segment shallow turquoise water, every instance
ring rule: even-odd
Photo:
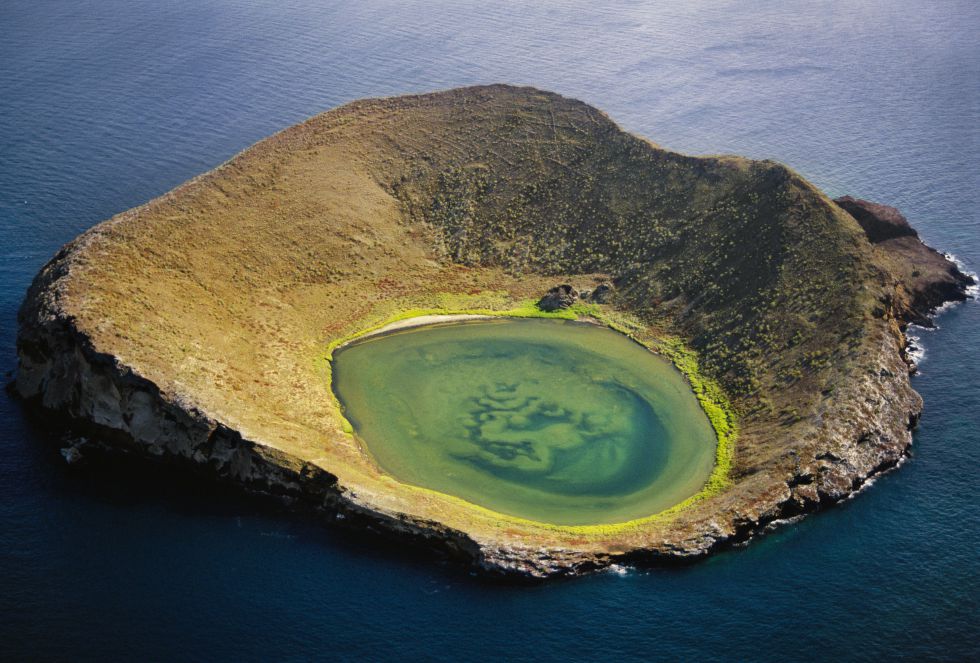
[[[334,389],[361,442],[386,472],[404,482],[447,493],[499,512],[548,523],[576,525],[623,522],[657,513],[698,492],[711,474],[718,439],[684,377],[669,363],[623,335],[595,325],[558,320],[504,319],[424,326],[366,338],[341,349],[334,354]]]
[[[166,191],[270,133],[326,108],[356,98],[498,81],[534,84],[595,103],[623,125],[667,147],[695,153],[734,152],[786,161],[833,196],[848,193],[900,206],[928,242],[954,253],[975,270],[980,263],[980,135],[980,5],[971,1],[639,2],[466,3],[261,1],[4,0],[0,10],[0,371],[14,369],[15,311],[31,278],[60,245],[100,220]],[[0,658],[12,660],[371,660],[398,658],[417,660],[794,660],[973,660],[980,658],[977,473],[980,450],[980,306],[972,303],[943,314],[938,331],[921,334],[928,354],[914,383],[927,402],[910,461],[852,501],[693,567],[612,574],[533,588],[486,584],[451,566],[219,494],[203,485],[147,471],[67,470],[56,451],[60,432],[24,415],[17,402],[0,396]]]

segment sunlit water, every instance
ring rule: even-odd
[[[900,206],[927,241],[955,254],[975,270],[980,263],[980,136],[980,5],[974,1],[850,1],[480,2],[462,3],[265,1],[3,0],[0,7],[0,359],[4,374],[14,368],[15,311],[31,278],[60,245],[105,217],[164,192],[280,128],[350,99],[498,81],[534,84],[594,103],[627,128],[668,147],[694,153],[732,152],[786,161],[833,196],[848,193]],[[977,459],[980,455],[980,306],[970,303],[942,315],[939,330],[921,334],[927,355],[914,384],[927,402],[910,461],[850,502],[691,568],[610,574],[533,588],[487,585],[455,568],[204,489],[207,484],[179,482],[157,470],[67,469],[56,451],[58,434],[25,417],[17,402],[0,397],[0,658],[15,660],[274,660],[413,658],[459,661],[513,657],[558,660],[972,659],[978,658],[980,512],[977,508]]]
[[[556,320],[519,319],[470,322],[419,327],[364,339],[334,354],[334,388],[358,436],[385,471],[405,482],[456,496],[496,511],[543,522],[575,525],[623,522],[657,513],[698,492],[711,473],[718,439],[684,377],[672,365],[621,334],[595,325]]]

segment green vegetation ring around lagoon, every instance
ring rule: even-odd
[[[639,529],[648,524],[668,519],[690,505],[720,492],[731,484],[730,475],[737,431],[736,416],[721,388],[700,373],[696,355],[676,338],[647,338],[646,327],[628,316],[604,306],[579,302],[567,309],[549,312],[539,309],[531,299],[507,308],[419,308],[403,310],[331,343],[321,360],[338,416],[346,432],[354,437],[388,479],[409,490],[436,494],[461,506],[490,514],[504,527],[509,523],[531,525],[582,535],[605,536]],[[692,476],[660,476],[657,483],[644,492],[634,485],[630,498],[633,503],[617,504],[616,496],[596,500],[562,497],[555,504],[555,496],[540,488],[547,485],[552,490],[563,490],[552,480],[549,484],[541,464],[547,464],[539,455],[547,459],[576,457],[575,452],[565,449],[556,449],[554,458],[547,447],[514,454],[515,446],[502,445],[507,458],[489,453],[462,441],[471,462],[483,464],[483,469],[510,477],[510,481],[481,483],[483,489],[497,496],[491,497],[474,491],[472,477],[454,482],[443,477],[457,473],[452,471],[435,472],[427,463],[417,463],[397,445],[382,445],[385,463],[379,462],[378,447],[379,437],[389,441],[400,436],[398,428],[379,426],[379,421],[373,421],[371,434],[361,429],[367,406],[360,405],[358,432],[344,413],[350,414],[350,403],[340,404],[338,384],[334,376],[336,351],[357,342],[364,343],[369,336],[386,337],[405,326],[420,330],[433,327],[456,327],[440,321],[455,322],[459,317],[507,319],[532,318],[591,322],[618,332],[670,362],[684,377],[697,400],[697,404],[706,416],[716,442],[710,465],[692,475],[698,487],[691,489]],[[614,425],[622,435],[613,435],[607,430],[595,439],[606,439],[606,457],[618,458],[620,477],[639,482],[645,466],[652,477],[663,470],[664,458],[657,460],[620,457],[627,452],[610,444],[611,439],[628,440],[629,436],[625,431],[633,418],[624,413]],[[666,443],[670,447],[670,435],[666,435],[658,419],[642,401],[636,408],[623,407],[641,418],[640,427],[647,432],[654,430],[661,432],[659,444],[633,445],[633,450],[644,449],[641,455],[648,456]],[[379,400],[378,389],[360,389],[357,401]],[[551,499],[548,504],[518,502],[515,493],[541,500],[543,495]],[[537,482],[537,489],[512,482],[518,476]],[[571,482],[566,490],[574,492],[574,470],[565,469],[564,476]],[[593,461],[584,458],[579,449],[579,464],[595,462],[595,445],[582,445],[592,450]],[[493,420],[489,424],[496,424],[497,413],[482,412],[471,415]],[[683,425],[696,427],[697,423],[688,411]],[[524,446],[528,431],[510,431],[506,435],[518,434]],[[661,403],[661,415],[683,404],[681,399],[666,409]],[[568,425],[549,419],[536,424],[553,426]],[[671,429],[677,438],[698,437],[694,429],[681,436]],[[420,427],[403,423],[401,427],[413,429],[417,441]],[[591,491],[598,490],[594,475],[590,480]],[[642,511],[644,503],[655,505],[649,512]],[[675,492],[662,493],[663,486],[672,486]],[[420,319],[417,325],[404,325],[404,321]],[[595,418],[598,414],[594,411],[580,416]],[[362,432],[376,444],[373,450]],[[690,465],[686,471],[666,474],[690,474]],[[611,490],[611,484],[604,484],[600,490]],[[602,389],[591,392],[602,398]],[[455,468],[466,473],[466,464]],[[466,410],[464,406],[457,404],[457,410]],[[365,357],[361,365],[370,366]],[[470,416],[460,412],[456,418]],[[402,469],[391,472],[393,465]],[[481,325],[471,325],[471,331]],[[491,443],[499,448],[499,441]],[[428,461],[437,462],[435,456]],[[455,452],[462,454],[462,447]]]

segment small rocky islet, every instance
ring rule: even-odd
[[[776,520],[816,510],[845,498],[906,457],[923,403],[910,385],[905,327],[930,324],[930,313],[945,302],[963,300],[974,280],[924,243],[896,209],[848,197],[833,201],[784,165],[732,156],[694,157],[671,152],[622,130],[598,109],[537,89],[496,85],[350,103],[264,139],[218,168],[96,226],[65,246],[37,275],[20,310],[15,391],[40,407],[63,414],[86,434],[86,446],[65,454],[76,461],[94,448],[192,466],[252,490],[311,505],[328,519],[409,539],[446,551],[487,572],[534,577],[581,574],[616,563],[640,564],[694,559],[750,537]],[[344,418],[331,388],[332,351],[364,332],[411,314],[536,314],[589,316],[629,333],[635,340],[683,365],[695,391],[709,390],[723,406],[714,422],[728,440],[710,489],[672,509],[620,525],[564,526],[516,518],[393,479],[378,467]]]

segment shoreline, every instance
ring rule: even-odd
[[[426,314],[405,318],[391,322],[379,328],[366,331],[335,347],[334,352],[358,340],[410,328],[470,320],[485,320],[503,316],[497,316],[486,314],[460,314],[448,313],[446,314]]]

